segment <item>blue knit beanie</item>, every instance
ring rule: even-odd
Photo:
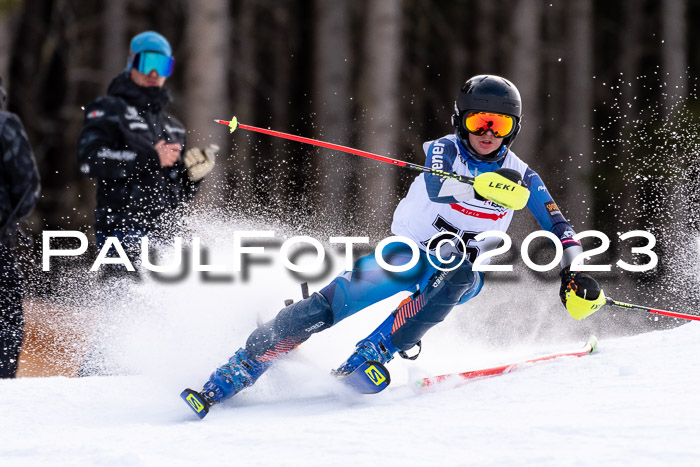
[[[131,41],[129,54],[127,64],[126,71],[129,71],[132,67],[135,55],[141,52],[149,51],[163,54],[167,56],[172,56],[172,52],[171,47],[167,39],[157,32],[151,31],[146,31],[134,36]]]

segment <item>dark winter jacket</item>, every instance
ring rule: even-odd
[[[169,143],[178,142],[185,148],[185,129],[180,122],[162,110],[170,101],[170,96],[166,88],[139,86],[129,79],[128,73],[123,72],[111,82],[106,97],[100,97],[85,108],[85,119],[78,143],[78,159],[79,169],[85,176],[98,179],[96,210],[95,214],[96,230],[109,234],[116,229],[127,229],[150,233],[159,226],[159,217],[194,198],[199,185],[188,179],[181,155],[173,167],[161,167],[154,145],[161,139]]]
[[[18,223],[32,211],[38,199],[40,190],[40,180],[34,157],[22,124],[17,116],[8,112],[0,111],[0,245],[8,246],[12,237],[16,231]]]

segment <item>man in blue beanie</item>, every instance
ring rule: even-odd
[[[156,235],[163,229],[164,215],[191,201],[197,192],[201,181],[213,168],[218,147],[211,145],[204,149],[192,148],[185,152],[185,129],[181,123],[163,110],[171,100],[170,94],[164,83],[173,72],[174,62],[171,46],[166,38],[152,30],[137,35],[132,39],[126,69],[113,79],[107,90],[107,96],[100,97],[85,107],[85,118],[78,144],[78,163],[80,171],[86,176],[97,179],[97,204],[95,212],[95,228],[97,247],[101,250],[108,237],[116,237],[133,262],[138,256],[141,236]]]

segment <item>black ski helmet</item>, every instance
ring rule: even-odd
[[[521,111],[521,98],[518,90],[513,83],[506,79],[495,75],[478,75],[467,80],[461,88],[455,102],[455,112],[452,118],[452,122],[456,129],[457,136],[476,158],[490,163],[500,159],[505,153],[505,149],[509,148],[514,141],[520,131]],[[482,111],[508,115],[514,118],[514,131],[503,140],[502,146],[489,155],[483,156],[475,152],[469,143],[468,138],[469,133],[464,125],[466,114],[472,111]]]

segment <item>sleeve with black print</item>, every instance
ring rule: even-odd
[[[81,173],[88,177],[116,179],[125,178],[135,172],[159,166],[157,153],[150,142],[129,130],[122,120],[126,107],[122,100],[112,97],[106,97],[98,99],[86,107],[84,124],[78,142],[78,167]]]
[[[429,198],[432,202],[441,203],[452,203],[468,201],[474,199],[476,196],[473,186],[453,179],[426,172],[424,175]],[[458,156],[456,147],[452,142],[444,138],[442,139],[424,143],[423,148],[427,157],[425,166],[437,171],[452,173],[454,161]]]
[[[535,218],[542,229],[551,232],[558,237],[561,242],[563,249],[563,255],[560,264],[563,269],[570,266],[574,258],[583,252],[580,242],[573,238],[576,233],[571,225],[563,216],[557,204],[552,197],[541,178],[535,171],[528,167],[525,173],[524,181],[531,194],[527,206]]]

